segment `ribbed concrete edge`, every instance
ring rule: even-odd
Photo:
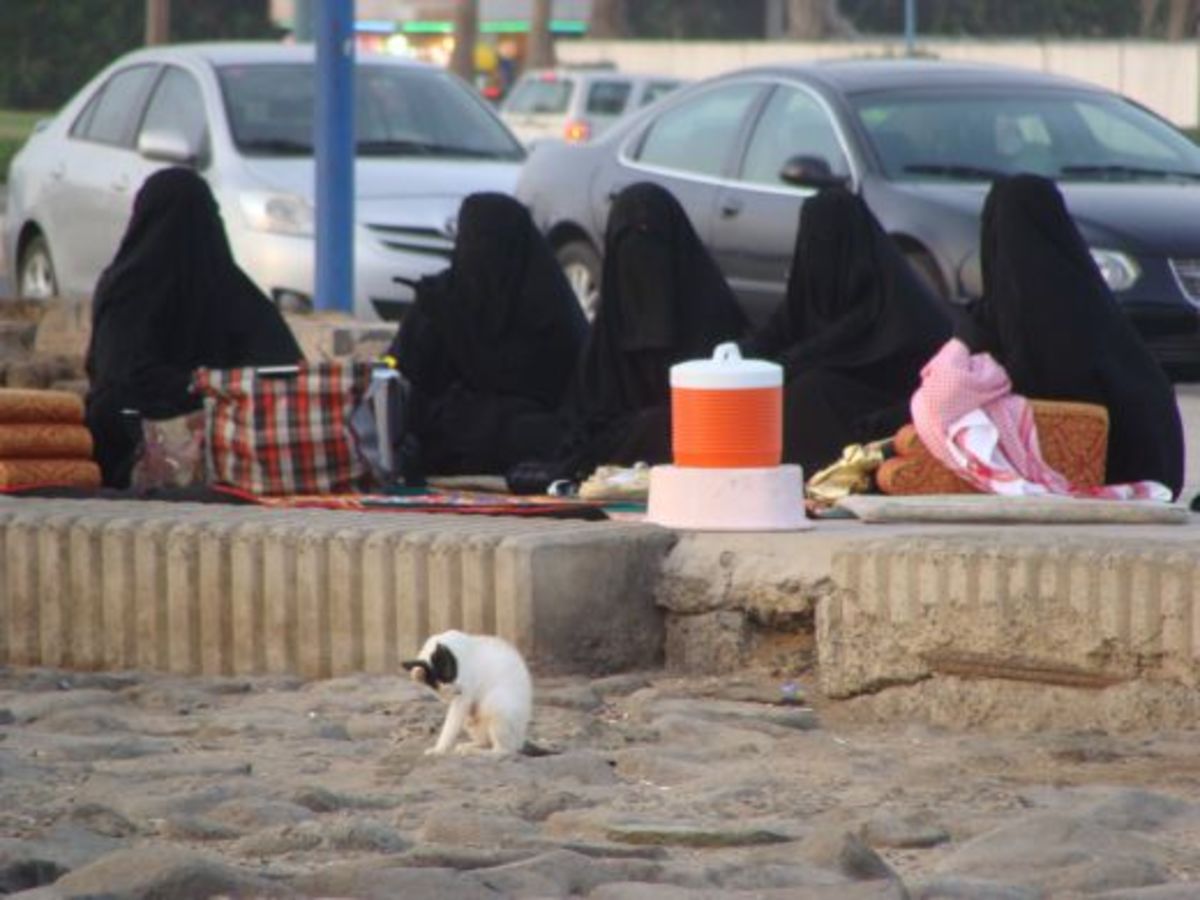
[[[272,510],[249,507],[110,501],[41,501],[0,499],[0,660],[6,664],[116,669],[139,668],[190,674],[294,673],[315,678],[354,672],[391,673],[430,633],[448,628],[498,634],[514,642],[541,671],[602,672],[656,664],[661,654],[661,622],[653,601],[654,574],[674,538],[659,528],[627,523],[578,523],[540,519]]]
[[[833,558],[833,579],[837,587],[817,608],[817,641],[823,691],[832,697],[846,697],[942,674],[1035,681],[1041,683],[1101,687],[1135,679],[1162,680],[1193,687],[1200,683],[1200,545],[1193,527],[1169,529],[1127,528],[1118,533],[1068,535],[1043,529],[978,531],[949,537],[900,537],[847,544]]]

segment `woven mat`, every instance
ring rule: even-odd
[[[599,504],[552,497],[520,496],[475,491],[415,490],[392,494],[297,495],[274,497],[262,497],[224,486],[215,486],[214,490],[235,499],[273,508],[300,509],[304,508],[370,512],[441,513],[504,516],[535,516],[595,520],[607,519],[607,515]]]
[[[912,522],[943,522],[1074,524],[1185,524],[1191,519],[1185,506],[1144,501],[1128,501],[1055,497],[1003,497],[992,495],[939,495],[897,496],[853,495],[839,501],[836,507],[849,511],[862,521],[871,523]]]

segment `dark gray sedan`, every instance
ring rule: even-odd
[[[753,319],[761,320],[784,294],[801,203],[823,185],[841,182],[862,196],[917,269],[944,297],[962,303],[982,290],[978,249],[980,211],[991,179],[1002,173],[1033,172],[1055,178],[1109,286],[1164,364],[1200,362],[1200,150],[1169,123],[1125,97],[1086,83],[1019,69],[914,60],[860,60],[755,68],[700,81],[620,124],[592,145],[576,146],[551,141],[538,146],[523,168],[517,191],[553,244],[586,310],[595,303],[607,209],[619,189],[638,180],[653,180],[675,193]]]

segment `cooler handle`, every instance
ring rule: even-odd
[[[713,352],[713,360],[722,363],[740,362],[742,358],[738,344],[735,342],[725,342],[718,345]]]

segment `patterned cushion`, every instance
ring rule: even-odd
[[[101,475],[98,465],[90,460],[72,459],[57,460],[51,459],[27,459],[23,460],[0,460],[0,491],[39,486],[67,486],[94,489],[101,485]]]
[[[1100,405],[1065,401],[1031,400],[1038,433],[1039,446],[1047,463],[1060,472],[1073,484],[1082,487],[1104,485],[1108,428],[1108,411]],[[907,424],[895,436],[896,456],[884,462],[876,473],[877,484],[883,493],[899,495],[980,493],[931,455],[921,442],[913,425]]]
[[[53,423],[82,424],[84,412],[82,400],[77,395],[64,391],[6,388],[0,388],[0,423]]]

